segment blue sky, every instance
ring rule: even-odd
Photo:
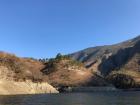
[[[16,55],[24,57],[33,57],[37,58],[48,57],[54,57],[58,52],[65,54],[73,52],[84,49],[84,48],[91,47],[99,45],[105,45],[117,43],[134,37],[140,34],[140,0],[0,0],[0,50],[16,54]]]

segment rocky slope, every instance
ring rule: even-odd
[[[117,53],[111,56],[107,59],[102,60],[102,63],[98,66],[100,71],[101,71],[103,75],[107,75],[109,73],[113,70],[126,69],[124,70],[140,71],[140,63],[139,65],[140,57],[140,41],[136,42],[133,46],[126,47],[128,48],[123,48],[119,50],[118,51]]]
[[[112,55],[115,55],[119,50],[131,47],[135,45],[139,40],[140,42],[140,36],[139,36],[135,38],[121,43],[113,45],[100,46],[88,48],[71,54],[69,55],[74,59],[82,62],[85,63],[86,66],[89,67],[93,66],[97,63],[99,63],[100,65],[100,63],[103,58],[105,59]]]
[[[109,76],[114,71],[118,71],[115,75],[111,76],[113,78],[109,78],[113,81],[116,80],[115,84],[118,84],[122,82],[120,81],[123,80],[124,79],[128,80],[127,76],[128,77],[134,80],[138,87],[139,83],[139,82],[140,76],[136,76],[135,78],[134,74],[132,77],[131,73],[127,73],[130,72],[137,72],[138,75],[140,72],[140,36],[139,36],[135,38],[118,44],[112,45],[95,47],[86,49],[69,55],[74,59],[80,61],[84,63],[86,68],[91,70],[102,75],[105,78]],[[125,71],[123,73],[119,71]],[[120,77],[121,79],[118,79]],[[137,73],[132,73],[135,74]],[[112,83],[114,84],[114,82]],[[135,85],[134,87],[136,87]]]
[[[44,66],[43,64],[39,62],[32,59],[22,58],[17,57],[14,55],[2,52],[0,52],[0,95],[20,94],[29,94],[46,93],[57,93],[58,91],[47,83],[47,82],[43,80],[43,76],[41,72],[40,71]]]

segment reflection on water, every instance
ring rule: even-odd
[[[118,91],[114,92],[102,92],[84,93],[72,93],[58,94],[54,94],[36,95],[26,95],[8,96],[0,96],[0,105],[140,105],[140,92],[127,92]]]

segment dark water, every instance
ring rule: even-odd
[[[72,93],[58,94],[54,94],[36,95],[30,95],[8,96],[0,96],[0,105],[140,105],[140,92],[137,91],[133,92],[125,92],[119,91],[121,92],[115,91],[117,92],[102,92],[84,93]]]

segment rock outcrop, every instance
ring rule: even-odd
[[[24,94],[38,94],[53,93],[58,93],[58,91],[46,82],[36,83],[35,83],[31,81],[20,82],[10,81],[4,80],[0,80],[0,95],[14,95],[21,94],[19,95]]]

